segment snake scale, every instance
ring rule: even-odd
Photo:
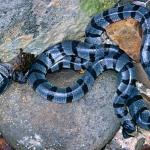
[[[86,94],[90,90],[94,83],[97,77],[102,73],[107,70],[114,70],[121,75],[121,79],[113,100],[113,105],[115,113],[120,120],[121,124],[123,128],[122,131],[124,138],[130,137],[135,130],[136,132],[136,125],[147,130],[150,130],[150,112],[147,108],[142,97],[136,87],[136,78],[135,69],[132,61],[130,57],[121,50],[118,46],[107,44],[102,44],[101,40],[101,36],[107,26],[117,21],[129,18],[133,18],[139,22],[143,30],[143,38],[142,42],[140,60],[142,64],[145,71],[150,79],[150,12],[147,8],[133,4],[128,4],[126,5],[112,8],[103,12],[103,13],[98,14],[92,18],[85,31],[85,41],[83,42],[71,40],[61,42],[49,47],[37,57],[31,66],[29,70],[27,78],[28,82],[33,88],[33,89],[43,97],[50,101],[58,103],[70,103],[78,100]],[[75,70],[85,69],[86,70],[82,77],[77,80],[73,86],[68,87],[64,88],[60,88],[53,85],[46,79],[46,74],[54,72],[63,68],[67,68]],[[7,81],[10,71],[4,74],[2,68],[4,64],[1,64],[2,67],[0,74],[2,77],[3,81],[1,85],[2,90],[7,87]],[[4,82],[5,76],[6,78]]]

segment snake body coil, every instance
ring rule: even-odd
[[[105,31],[105,27],[114,22],[129,18],[133,18],[139,22],[143,30],[143,38],[141,48],[140,60],[144,69],[147,74],[149,79],[150,79],[150,12],[147,8],[136,5],[131,4],[127,4],[127,5],[110,9],[104,12],[93,17],[91,21],[86,30],[86,37],[85,41],[91,44],[95,45],[99,45],[99,43],[101,43],[100,39],[100,35]],[[132,88],[128,91],[124,92],[124,90],[120,90],[119,93],[126,93],[125,94],[124,99],[126,107],[130,108],[129,109],[130,114],[136,124],[145,129],[150,129],[150,112],[145,105],[143,100],[139,93],[135,87],[135,84],[131,84]],[[116,106],[119,108],[121,105]]]
[[[117,21],[124,20],[122,19],[132,18],[136,20],[140,23],[143,30],[143,39],[141,49],[141,62],[150,80],[150,14],[149,10],[144,7],[139,6],[131,4],[127,4],[127,5],[110,9],[93,17],[87,27],[85,33],[85,42],[73,41],[65,41],[49,47],[42,53],[38,56],[32,65],[29,71],[28,76],[28,81],[35,91],[45,98],[53,102],[60,103],[68,103],[79,100],[82,97],[90,90],[94,83],[97,77],[103,72],[110,69],[115,71],[121,74],[121,80],[114,97],[113,106],[115,110],[116,115],[120,120],[123,128],[122,133],[125,138],[130,137],[132,133],[136,130],[136,125],[148,130],[150,129],[150,112],[145,105],[143,99],[140,94],[135,85],[136,79],[135,71],[134,66],[131,59],[121,50],[117,46],[106,44],[101,44],[101,35],[105,30],[106,26]],[[66,88],[58,88],[47,81],[46,76],[48,72],[52,73],[63,68],[69,68],[75,70],[85,69],[86,71],[82,77],[78,79],[74,85]],[[8,84],[1,84],[3,88]],[[0,72],[1,74],[1,67]]]
[[[8,86],[10,84],[11,80],[12,66],[10,64],[4,63],[0,63],[0,94],[3,93]]]
[[[112,45],[101,45],[101,35],[105,30],[106,26],[114,22],[129,18],[132,18],[136,20],[141,24],[143,31],[143,40],[141,48],[141,62],[144,68],[150,79],[150,43],[149,45],[150,39],[150,12],[144,7],[139,6],[131,4],[127,4],[127,5],[110,9],[93,17],[91,21],[88,25],[85,32],[86,37],[85,40],[85,44],[77,41],[65,41],[61,43],[55,45],[48,48],[42,54],[38,56],[35,62],[30,69],[28,79],[29,83],[33,88],[38,93],[45,98],[53,102],[62,103],[66,103],[78,100],[87,93],[92,86],[97,76],[106,70],[113,69],[121,74],[121,81],[116,92],[114,97],[114,101],[113,105],[117,116],[120,120],[123,127],[123,136],[126,138],[130,136],[132,132],[136,131],[136,124],[145,129],[150,129],[150,112],[145,105],[143,100],[138,91],[135,84],[136,80],[135,72],[133,64],[131,59],[123,52],[117,47]],[[62,68],[70,68],[76,70],[82,69],[86,69],[85,74],[81,78],[76,81],[76,84],[71,87],[63,88],[59,88],[49,83],[45,78],[47,72],[53,72]],[[104,51],[107,47],[108,51]]]

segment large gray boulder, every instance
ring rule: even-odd
[[[76,102],[69,104],[58,104],[50,102],[44,99],[38,95],[27,85],[22,85],[13,83],[9,89],[2,95],[0,97],[0,130],[6,139],[15,150],[71,150],[87,150],[101,149],[107,142],[113,138],[119,127],[119,122],[114,113],[114,110],[112,104],[112,99],[116,89],[116,75],[112,72],[107,72],[100,76],[96,81],[93,87],[90,92],[86,94],[83,98]],[[56,73],[49,76],[49,79],[55,84],[61,86],[66,86],[72,84],[75,79],[79,76],[72,71],[61,71],[63,72]]]
[[[44,49],[50,45],[61,41],[67,39],[71,39],[78,40],[83,39],[84,35],[85,28],[90,20],[90,16],[98,12],[110,7],[114,5],[117,0],[112,0],[110,3],[110,0],[102,1],[97,0],[93,1],[89,0],[0,0],[0,57],[3,61],[7,61],[13,58],[19,52],[18,49],[22,47],[25,51],[30,52],[37,54],[41,53]]]
[[[21,46],[25,51],[34,53],[35,54],[39,54],[47,47],[51,44],[59,42],[66,39],[79,39],[83,38],[85,28],[90,18],[80,10],[80,4],[79,0],[41,0],[43,1],[37,0],[14,0],[8,1],[0,0],[0,6],[1,4],[0,13],[0,58],[6,61],[11,59],[15,56]]]

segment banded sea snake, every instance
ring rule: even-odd
[[[32,86],[34,90],[42,96],[50,101],[58,103],[68,103],[73,102],[78,100],[86,94],[91,88],[94,82],[98,75],[107,70],[111,69],[121,74],[121,80],[114,97],[113,104],[114,109],[117,116],[120,119],[123,129],[122,131],[124,138],[130,137],[135,130],[136,132],[136,125],[148,130],[150,129],[150,112],[147,108],[144,102],[142,97],[137,89],[135,84],[136,80],[135,68],[131,59],[120,49],[114,45],[105,44],[101,44],[101,36],[107,26],[112,23],[125,19],[130,18],[137,20],[140,24],[143,30],[143,38],[142,42],[140,59],[144,69],[150,80],[150,12],[147,8],[132,4],[128,4],[126,5],[112,8],[102,13],[98,14],[92,18],[86,29],[85,34],[85,42],[75,41],[65,41],[49,47],[42,53],[38,56],[32,65],[28,73],[28,83]],[[75,85],[65,88],[60,88],[55,86],[48,82],[45,75],[49,72],[54,72],[63,68],[69,68],[75,70],[86,69],[86,71],[82,77],[76,81]],[[107,51],[104,49],[108,49]]]

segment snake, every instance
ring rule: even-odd
[[[150,128],[150,112],[147,107],[142,97],[136,87],[136,77],[135,68],[132,59],[116,45],[108,44],[102,44],[101,35],[106,31],[106,27],[111,24],[118,21],[130,18],[137,20],[140,24],[143,30],[143,34],[141,48],[140,61],[150,80],[150,24],[150,12],[147,8],[134,4],[128,3],[128,4],[116,7],[111,8],[107,10],[92,17],[91,21],[90,21],[85,30],[85,39],[83,42],[74,40],[66,40],[56,44],[50,46],[44,50],[41,54],[36,57],[29,70],[27,76],[27,80],[32,89],[44,98],[52,102],[64,104],[73,102],[77,101],[85,95],[92,87],[95,81],[100,74],[107,70],[113,70],[117,72],[120,76],[119,84],[115,93],[113,100],[113,105],[116,116],[118,117],[121,123],[122,127],[122,133],[124,138],[128,138],[132,136],[135,131],[137,130],[136,126],[139,126],[144,129],[149,130]],[[74,84],[68,87],[62,88],[56,86],[49,82],[46,78],[47,73],[52,73],[59,70],[64,69],[62,68],[68,69],[79,70],[83,69],[85,72]],[[3,88],[7,87],[7,84],[6,84]]]
[[[10,84],[11,82],[12,70],[12,66],[8,63],[2,63],[1,61],[0,66],[0,94],[2,94],[7,88]]]

